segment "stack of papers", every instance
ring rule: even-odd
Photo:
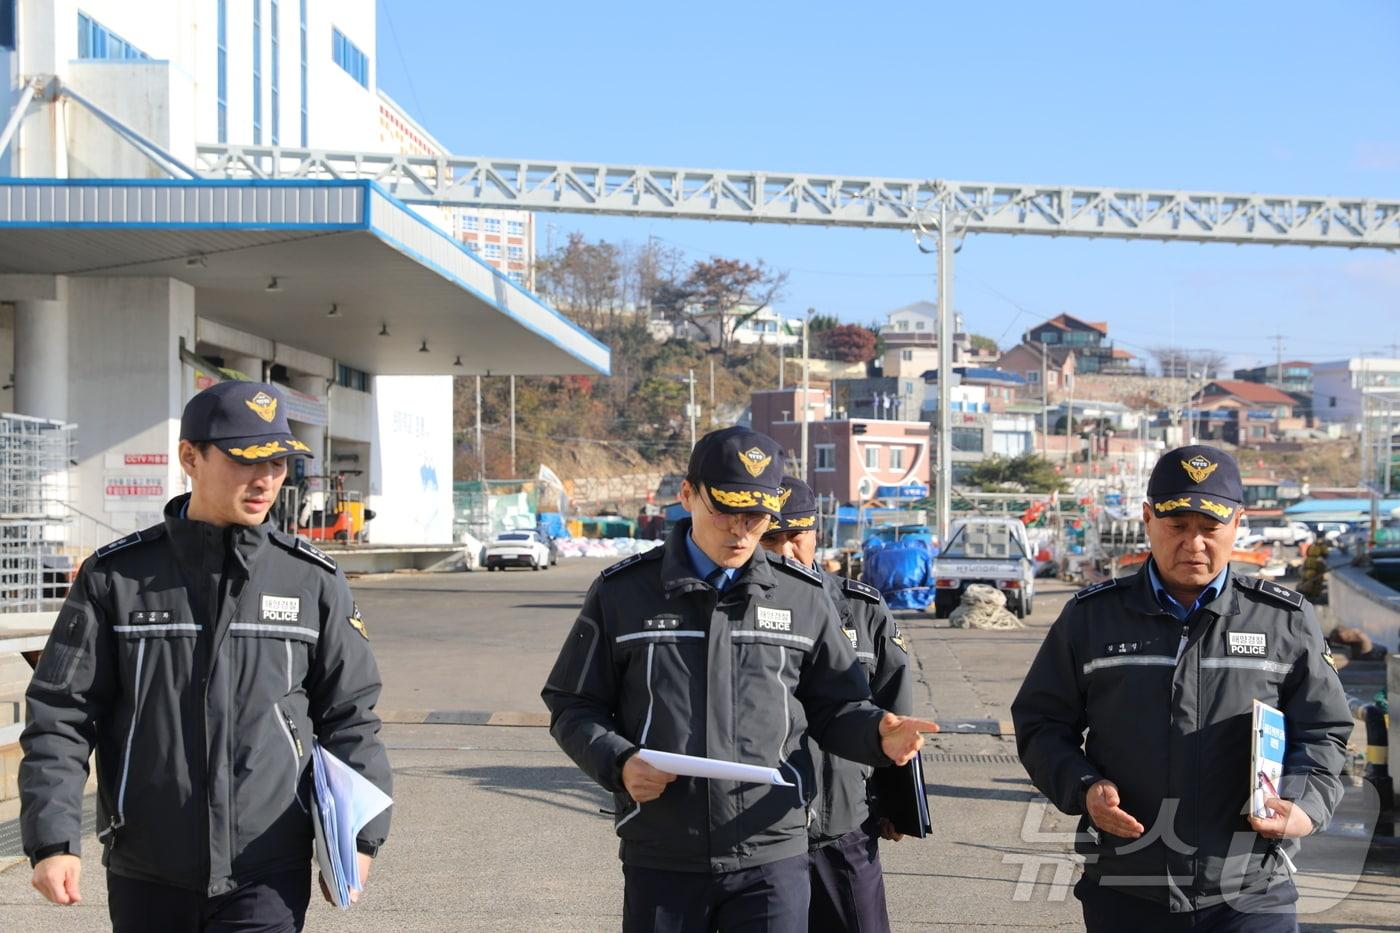
[[[359,831],[371,820],[391,805],[392,799],[360,774],[313,742],[312,754],[315,796],[313,819],[315,856],[322,875],[336,905],[348,910],[351,890],[363,891],[363,880],[359,877],[356,839]]]
[[[636,756],[661,771],[682,776],[716,779],[792,787],[791,783],[784,779],[778,768],[742,764],[723,760],[665,752],[649,749],[641,749]]]
[[[1282,777],[1286,737],[1286,719],[1281,711],[1256,699],[1253,703],[1253,739],[1251,751],[1250,812],[1257,818],[1266,819],[1273,815],[1263,804],[1266,799],[1279,797],[1278,787]]]

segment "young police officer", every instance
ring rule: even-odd
[[[1084,877],[1076,888],[1089,932],[1126,930],[1292,931],[1297,928],[1287,852],[1298,850],[1296,839],[1323,827],[1343,794],[1338,777],[1352,724],[1346,700],[1311,607],[1295,592],[1257,577],[1236,576],[1228,568],[1243,497],[1238,466],[1227,453],[1207,446],[1189,446],[1166,453],[1151,473],[1143,514],[1153,554],[1138,573],[1080,590],[1053,625],[1012,706],[1019,754],[1036,786],[1065,813],[1082,814],[1077,847],[1086,857]],[[1263,820],[1247,814],[1251,783],[1252,703],[1255,698],[1282,710],[1288,723],[1283,778]]]
[[[692,517],[677,524],[664,546],[615,564],[596,580],[543,690],[555,740],[583,770],[614,795],[625,882],[623,927],[627,931],[805,931],[809,899],[807,822],[815,775],[806,735],[846,757],[875,766],[910,760],[934,724],[883,712],[869,702],[869,684],[813,569],[758,550],[759,539],[781,507],[782,452],[771,438],[737,427],[706,434],[692,452],[680,500]],[[635,754],[643,748],[780,768],[792,787],[679,777],[654,768]]]
[[[98,833],[103,845],[114,931],[301,930],[309,899],[312,836],[308,776],[312,739],[389,793],[390,771],[373,708],[381,685],[364,626],[344,577],[330,558],[301,539],[275,529],[265,519],[286,476],[288,457],[307,454],[307,447],[291,435],[277,389],[267,384],[224,381],[196,395],[184,409],[178,455],[193,491],[167,503],[163,522],[99,549],[81,568],[26,693],[29,717],[19,778],[24,848],[34,865],[33,885],[56,905],[78,903],[83,790],[90,754],[95,748],[98,772]],[[368,824],[357,839],[362,878],[388,831],[388,811]]]
[[[867,782],[870,770],[854,762],[814,749],[818,793],[809,830],[811,893],[809,933],[842,933],[855,930],[870,933],[890,930],[878,845],[881,836],[895,842],[903,837],[868,802]],[[912,681],[904,641],[878,590],[866,584],[819,570],[826,593],[837,609],[842,633],[854,649],[877,706],[901,715],[912,714]],[[817,502],[811,487],[796,476],[782,478],[786,496],[781,515],[762,539],[764,549],[815,570]]]

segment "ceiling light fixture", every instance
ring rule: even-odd
[[[429,351],[426,339],[423,339],[420,347],[418,352],[423,353],[428,353]]]
[[[187,257],[184,264],[188,267],[203,267],[207,266],[207,262],[206,257],[200,254]]]
[[[456,367],[462,367],[463,365],[462,360],[460,355],[457,355],[453,364],[455,368]]]
[[[282,291],[278,277],[272,276],[264,290],[267,292],[273,293]]]
[[[333,303],[327,312],[326,316],[330,318],[337,318],[341,316],[337,303]]]
[[[382,323],[378,336],[382,337],[386,337],[390,336],[389,330],[386,323]]]

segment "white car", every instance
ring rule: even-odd
[[[1312,543],[1316,538],[1314,532],[1306,525],[1300,522],[1293,521],[1282,525],[1264,526],[1258,529],[1265,541],[1291,546],[1307,543]]]
[[[525,530],[501,533],[487,546],[485,554],[485,565],[490,572],[509,566],[519,566],[528,567],[533,570],[545,570],[551,563],[551,549],[538,532]]]

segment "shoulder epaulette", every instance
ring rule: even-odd
[[[784,557],[779,560],[774,558],[773,562],[791,572],[806,578],[811,582],[819,586],[823,584],[823,577],[819,572],[789,557]]]
[[[298,535],[292,535],[284,532],[276,531],[271,535],[272,539],[284,547],[307,560],[316,564],[331,572],[335,572],[338,568],[336,561],[320,549],[311,544],[308,540]]]
[[[1302,594],[1263,578],[1233,575],[1237,585],[1244,589],[1254,590],[1271,599],[1296,609],[1302,609],[1306,598]]]
[[[881,592],[876,588],[860,581],[845,577],[842,582],[842,588],[846,593],[860,597],[874,603],[878,603],[881,599]]]
[[[1111,578],[1084,588],[1077,592],[1074,597],[1076,601],[1081,601],[1102,592],[1109,590],[1118,586],[1121,581],[1129,578]]]
[[[163,525],[157,525],[146,529],[130,533],[99,548],[93,554],[93,560],[101,560],[115,553],[143,542],[155,540],[163,531]]]
[[[660,557],[665,549],[661,547],[655,547],[647,551],[634,554],[608,567],[601,571],[601,576],[607,578],[621,571],[642,561],[654,559]]]

